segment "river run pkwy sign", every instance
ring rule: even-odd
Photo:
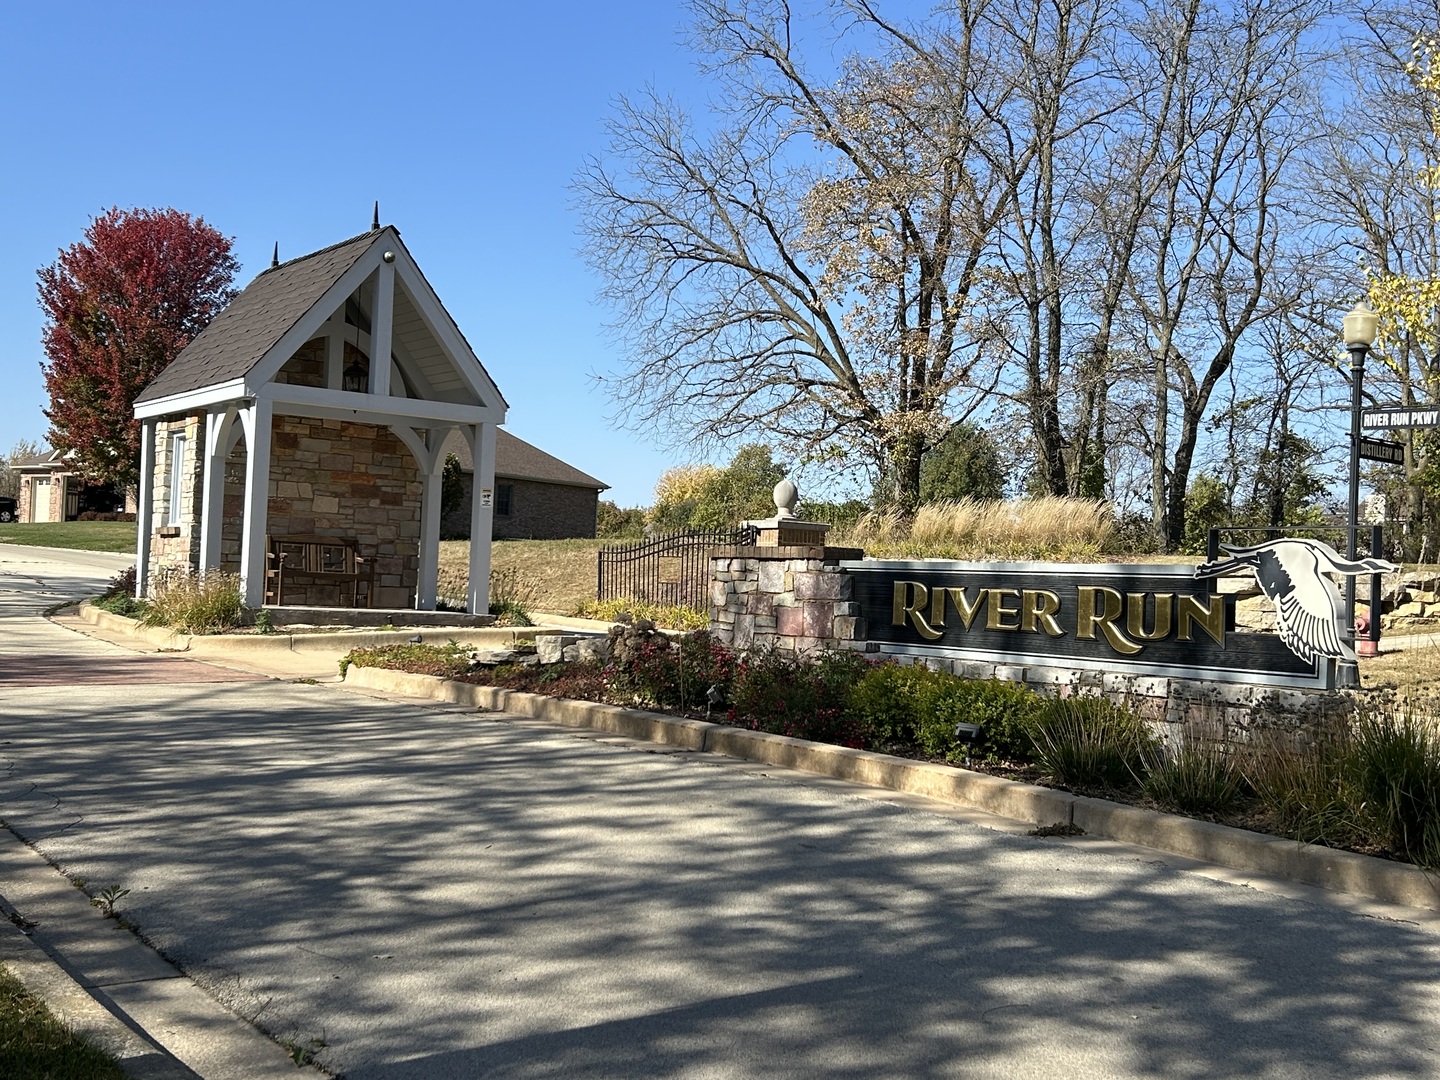
[[[1440,407],[1434,406],[1416,407],[1394,406],[1386,406],[1378,408],[1362,409],[1361,426],[1368,429],[1413,428],[1440,427]]]
[[[1118,673],[1304,688],[1331,688],[1334,684],[1334,662],[1325,655],[1302,659],[1275,634],[1236,632],[1232,594],[1218,593],[1213,576],[1198,577],[1195,565],[987,563],[857,559],[840,564],[853,578],[854,597],[867,624],[867,639],[882,643],[887,652],[1027,665],[1044,665]]]

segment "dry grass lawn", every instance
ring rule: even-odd
[[[492,546],[492,571],[498,574],[509,574],[519,593],[515,597],[527,610],[566,615],[573,613],[583,601],[595,599],[598,549],[607,541],[578,539],[574,540],[496,540]],[[444,583],[448,580],[460,582],[462,595],[467,572],[469,553],[469,541],[446,541],[441,543],[440,566],[441,593],[445,593]]]

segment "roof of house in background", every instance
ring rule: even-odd
[[[496,430],[496,461],[495,474],[496,478],[527,480],[603,490],[610,486],[501,429]],[[459,431],[452,431],[445,441],[442,453],[446,455],[452,454],[458,459],[463,470],[474,473],[474,464],[468,443]]]
[[[62,452],[57,450],[49,450],[39,454],[27,456],[8,463],[11,469],[26,469],[50,471],[68,471],[72,466],[65,460]]]
[[[137,397],[137,403],[192,391],[242,378],[363,254],[377,240],[378,233],[368,232],[261,272]]]

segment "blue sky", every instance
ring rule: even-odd
[[[10,239],[0,260],[0,453],[22,438],[43,439],[46,429],[35,271],[80,237],[91,216],[110,206],[171,206],[201,216],[234,240],[243,284],[268,265],[274,242],[288,259],[365,230],[376,198],[384,222],[393,223],[510,402],[508,430],[613,485],[607,496],[624,505],[648,505],[658,473],[683,458],[605,420],[612,406],[589,374],[616,367],[593,277],[579,255],[578,220],[567,187],[583,158],[605,148],[603,126],[612,97],[652,83],[704,107],[681,35],[684,11],[674,0],[632,0],[620,5],[321,2],[138,3],[10,4],[0,67],[0,142],[7,162],[0,185]]]

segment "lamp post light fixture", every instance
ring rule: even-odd
[[[1353,562],[1356,558],[1359,509],[1359,475],[1363,377],[1366,357],[1377,335],[1379,316],[1361,299],[1343,320],[1343,337],[1350,359],[1351,418],[1346,557]],[[1356,579],[1353,575],[1346,578],[1346,631],[1357,648],[1360,644],[1355,631]],[[1345,662],[1338,673],[1340,686],[1359,686],[1358,672]]]

